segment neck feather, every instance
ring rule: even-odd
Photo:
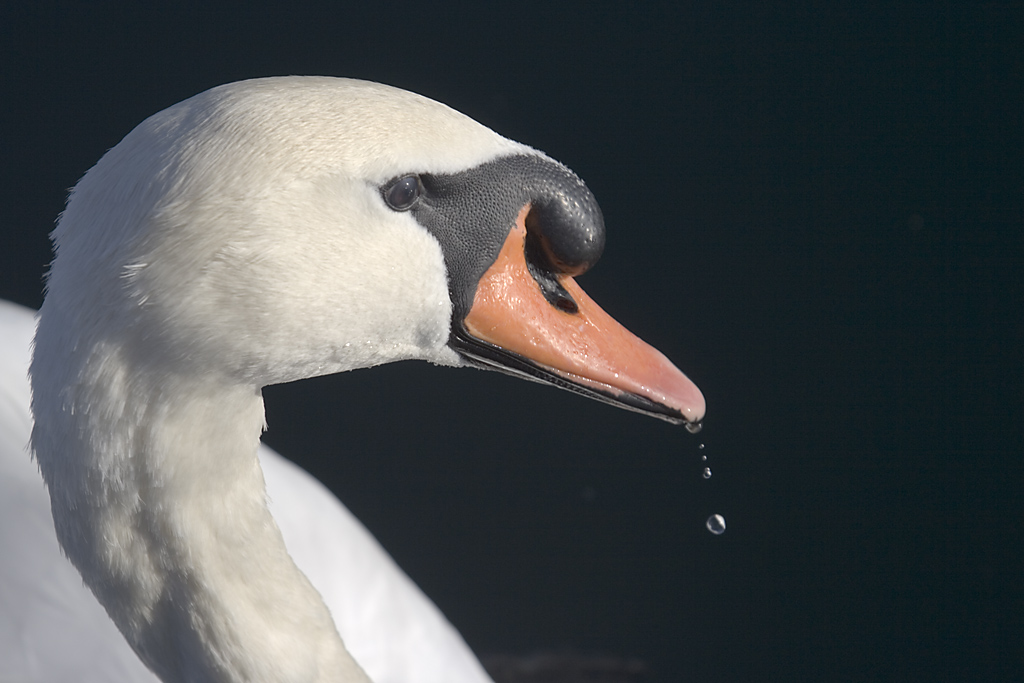
[[[346,652],[323,600],[287,554],[279,529],[267,509],[263,476],[256,455],[263,420],[263,405],[259,387],[236,384],[217,374],[149,372],[122,347],[99,343],[84,348],[80,344],[68,358],[49,351],[68,346],[43,314],[33,364],[34,452],[50,491],[55,525],[62,547],[137,653],[164,681],[366,681],[364,674]]]

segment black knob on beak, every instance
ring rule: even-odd
[[[602,213],[593,195],[582,181],[569,170],[559,166],[552,165],[544,168],[537,180],[536,193],[530,212],[526,218],[527,231],[538,244],[554,269],[559,273],[575,276],[584,272],[597,262],[602,254],[605,242],[605,228]]]

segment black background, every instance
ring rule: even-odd
[[[38,307],[49,232],[71,185],[144,117],[211,86],[248,77],[289,74],[343,75],[381,81],[438,99],[566,163],[586,180],[604,209],[609,235],[605,257],[581,283],[609,312],[676,361],[702,388],[709,402],[705,431],[696,437],[666,424],[499,375],[408,363],[266,389],[270,444],[322,478],[366,524],[482,655],[571,652],[643,659],[653,681],[845,680],[1021,680],[1022,646],[1022,324],[1024,14],[1018,3],[798,4],[775,8],[734,3],[433,5],[429,3],[271,9],[250,3],[207,8],[6,2],[0,12],[0,232],[0,297]],[[714,511],[726,515],[728,532],[714,537],[702,525]],[[700,477],[705,453],[715,476]]]

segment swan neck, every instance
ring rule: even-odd
[[[233,383],[215,372],[202,374],[147,373],[124,349],[97,344],[83,353],[80,346],[65,363],[47,354],[51,346],[44,314],[37,343],[33,375],[35,426],[32,445],[50,492],[55,525],[62,547],[137,653],[165,681],[367,681],[345,649],[323,600],[288,555],[280,532],[267,507],[265,485],[257,454],[264,417],[260,388]]]

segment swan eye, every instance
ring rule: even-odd
[[[400,178],[392,182],[384,188],[383,193],[386,203],[393,209],[397,211],[405,211],[412,207],[421,194],[421,184],[417,175],[409,175]]]

